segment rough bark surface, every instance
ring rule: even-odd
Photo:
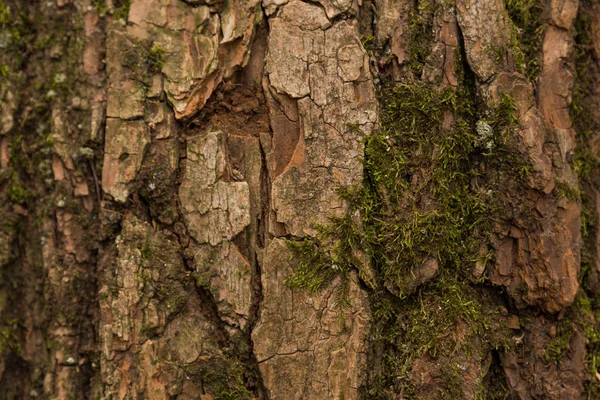
[[[353,399],[454,398],[477,399],[600,398],[600,101],[600,5],[594,0],[363,0],[53,0],[36,4],[23,0],[0,0],[0,399]],[[490,204],[488,216],[469,209],[472,199]],[[460,163],[446,157],[464,147]],[[463,226],[463,218],[474,217],[456,236],[451,228]],[[452,227],[421,224],[426,217]]]

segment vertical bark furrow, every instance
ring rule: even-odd
[[[90,169],[100,158],[99,132],[102,124],[103,92],[101,86],[104,75],[100,65],[103,54],[103,25],[94,11],[81,4],[49,2],[40,7],[24,2],[0,2],[2,45],[2,96],[2,165],[4,206],[10,214],[1,222],[18,241],[0,252],[9,256],[2,261],[4,295],[7,301],[1,312],[5,337],[10,339],[1,346],[15,365],[4,365],[0,387],[4,398],[42,397],[46,398],[85,397],[90,395],[90,381],[96,370],[95,308],[98,216],[100,206],[95,188],[97,184]]]

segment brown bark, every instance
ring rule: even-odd
[[[330,1],[212,0],[61,0],[32,4],[23,0],[0,0],[0,399],[332,399],[385,398],[597,398],[600,394],[600,330],[594,317],[600,308],[600,228],[600,5],[593,1],[407,0]],[[377,180],[369,166],[369,137],[383,135],[388,151],[404,150],[423,162],[411,164],[410,176],[393,178],[408,185],[401,200],[378,187],[383,207],[437,216],[442,208],[432,176],[441,149],[434,144],[430,158],[425,144],[412,152],[381,133],[389,128],[394,88],[425,88],[435,96],[453,92],[457,103],[469,102],[469,110],[444,111],[442,121],[430,134],[459,135],[462,121],[485,142],[493,114],[509,98],[515,119],[501,161],[487,161],[484,149],[469,155],[469,193],[485,188],[498,212],[488,233],[474,227],[470,235],[486,263],[462,255],[458,289],[440,286],[449,266],[436,239],[416,265],[390,279],[383,266],[395,246],[379,254],[370,245],[349,249],[350,268],[329,261],[344,233],[323,234],[323,228],[348,217],[364,241],[374,227],[366,212],[340,193],[340,188],[357,188]],[[323,284],[298,289],[292,283],[304,269],[293,243],[313,243],[330,250]],[[469,315],[458,313],[447,326],[429,325],[425,317],[450,309],[442,292],[456,290],[465,310],[477,298],[481,330],[471,330]],[[409,350],[406,333],[437,331],[432,336],[455,350],[437,352],[431,347]],[[391,243],[401,247],[401,233]]]

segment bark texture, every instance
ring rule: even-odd
[[[0,399],[443,399],[600,399],[600,133],[600,4],[595,0],[262,0],[55,0],[32,4],[24,0],[0,0]]]

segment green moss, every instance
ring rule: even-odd
[[[409,29],[409,43],[408,48],[410,57],[409,62],[412,71],[417,74],[420,74],[430,53],[434,37],[433,22],[435,7],[435,3],[430,0],[417,1],[417,8],[411,11]]]
[[[247,381],[251,373],[245,365],[239,361],[228,359],[219,359],[202,366],[201,374],[205,390],[213,395],[216,400],[249,400],[253,398],[253,394],[247,387]]]
[[[598,298],[598,292],[592,289],[598,278],[595,266],[597,257],[594,236],[598,229],[598,217],[593,194],[598,184],[596,171],[600,165],[599,161],[590,150],[592,136],[600,127],[600,122],[595,117],[594,110],[590,109],[592,103],[587,96],[594,96],[593,86],[597,84],[592,80],[590,70],[594,66],[592,57],[593,35],[591,25],[592,15],[588,4],[582,3],[575,24],[575,78],[570,113],[573,126],[576,132],[577,144],[572,168],[579,178],[580,195],[582,203],[581,221],[582,233],[580,284],[581,288],[576,301],[576,319],[586,338],[587,357],[586,362],[588,377],[585,386],[585,394],[588,399],[600,399],[600,384],[596,376],[600,371],[600,327],[596,321],[600,321]]]
[[[147,53],[146,58],[146,62],[150,71],[154,73],[159,73],[161,70],[165,62],[165,53],[166,51],[157,45],[153,45]]]
[[[10,320],[0,325],[0,357],[4,357],[7,353],[11,351],[20,354],[22,350],[17,337],[15,333],[15,326],[17,322],[14,320]]]
[[[424,359],[437,366],[435,374],[442,373],[441,391],[433,398],[462,398],[462,389],[460,385],[450,385],[450,381],[456,383],[455,368],[467,357],[475,356],[478,351],[477,343],[481,341],[483,349],[504,349],[508,347],[507,333],[497,331],[501,328],[495,325],[496,315],[490,300],[483,297],[468,283],[446,277],[427,284],[420,288],[418,294],[399,301],[381,292],[372,298],[372,305],[376,319],[374,334],[371,340],[377,347],[386,349],[383,359],[383,373],[375,378],[367,390],[368,398],[379,399],[393,398],[394,393],[402,392],[407,399],[418,398],[419,394],[410,376],[414,361],[418,359]]]
[[[105,0],[94,0],[92,3],[95,10],[100,16],[104,16],[108,11],[109,10]]]
[[[3,50],[3,54],[11,54],[5,61],[12,65],[12,70],[19,70],[21,62],[24,58],[23,55],[27,42],[26,38],[30,35],[30,26],[28,23],[28,18],[26,8],[22,7],[14,9],[6,4],[4,0],[0,0],[0,31],[8,35],[8,39],[6,46]]]
[[[361,43],[363,47],[369,54],[373,54],[373,52],[375,49],[375,40],[374,35],[370,34],[361,38]]]
[[[493,44],[491,44],[486,50],[487,53],[492,56],[492,57],[496,63],[500,65],[504,63],[505,62],[507,50],[506,47]]]
[[[4,78],[8,78],[9,76],[10,71],[8,66],[5,64],[1,62],[0,63],[0,76]]]
[[[27,199],[28,195],[22,182],[17,174],[13,172],[10,180],[8,186],[8,192],[9,198],[12,203],[19,204],[24,203]]]
[[[517,150],[515,130],[519,128],[515,100],[503,93],[494,108],[478,97],[472,73],[464,69],[457,51],[456,72],[459,84],[457,88],[440,89],[418,80],[431,50],[434,9],[433,2],[419,2],[411,17],[409,39],[410,73],[416,78],[392,88],[384,88],[380,94],[381,111],[379,128],[364,138],[363,182],[357,186],[340,188],[339,194],[348,203],[348,213],[342,217],[334,218],[325,226],[317,226],[317,237],[288,241],[288,245],[295,257],[297,271],[286,284],[313,292],[321,290],[337,278],[346,285],[339,285],[346,292],[338,296],[341,311],[348,306],[347,288],[351,271],[357,271],[369,294],[373,320],[371,346],[381,353],[381,373],[370,375],[369,385],[363,388],[367,398],[388,399],[401,392],[405,398],[416,398],[420,392],[410,376],[415,360],[430,360],[442,374],[442,386],[437,398],[456,398],[461,396],[460,377],[454,369],[463,357],[475,356],[490,350],[501,352],[510,347],[508,328],[499,316],[497,302],[490,298],[485,276],[473,276],[476,263],[484,266],[494,259],[489,241],[492,227],[507,211],[504,199],[508,184],[522,186],[513,176],[523,179],[530,175],[532,166],[522,161],[522,156]],[[439,264],[435,276],[426,282],[415,280],[416,272],[431,258]],[[507,50],[493,49],[499,61]],[[356,131],[357,127],[349,122],[346,129]],[[477,393],[486,393],[482,386]]]
[[[143,244],[140,250],[141,255],[141,259],[144,261],[145,260],[149,260],[152,256],[153,251],[150,243],[147,242]]]
[[[588,377],[585,387],[585,398],[590,400],[599,398],[600,394],[600,386],[597,379],[597,374],[600,368],[600,331],[597,322],[600,315],[597,310],[597,304],[594,306],[594,300],[587,295],[585,291],[580,291],[577,295],[574,303],[567,310],[564,318],[557,322],[557,335],[548,346],[544,355],[547,362],[560,362],[562,358],[566,356],[570,348],[571,339],[576,330],[583,333],[586,340],[587,354],[586,365]]]
[[[11,185],[9,188],[9,197],[11,201],[12,202],[17,204],[20,203],[24,202],[24,201],[26,197],[26,193],[23,187],[19,185]]]
[[[586,244],[593,240],[593,237],[590,236],[591,232],[597,228],[598,224],[598,216],[592,203],[592,201],[588,196],[586,192],[582,192],[581,230],[582,236]],[[582,263],[587,261],[591,264],[592,259],[588,260],[585,258],[590,257],[589,250],[586,245],[582,252]]]
[[[506,161],[506,145],[518,124],[513,100],[505,94],[496,109],[479,112],[477,99],[466,89],[437,91],[424,83],[400,84],[384,96],[380,129],[364,138],[364,178],[361,186],[340,189],[340,194],[349,204],[348,215],[331,219],[330,225],[317,227],[317,237],[287,242],[297,261],[297,271],[287,282],[290,286],[318,291],[337,278],[347,283],[350,271],[357,271],[370,290],[372,308],[377,327],[373,341],[382,343],[390,351],[384,358],[383,376],[368,389],[371,398],[386,398],[391,394],[386,392],[390,380],[402,386],[406,397],[415,392],[409,376],[414,360],[424,356],[444,359],[450,366],[457,354],[475,351],[473,341],[456,338],[455,333],[459,326],[466,327],[465,337],[478,337],[492,349],[506,348],[494,304],[477,289],[472,273],[476,261],[491,261],[490,253],[480,251],[487,243],[493,221],[500,209],[493,191],[495,182],[486,172],[486,164],[495,172],[504,168],[509,172],[518,165]],[[413,282],[414,271],[432,257],[439,265],[436,277],[425,283]],[[349,306],[346,294],[339,296],[341,308]]]
[[[504,0],[505,5],[508,15],[513,22],[514,30],[509,45],[512,50],[514,59],[517,69],[525,75],[529,80],[533,80],[538,74],[541,68],[541,61],[540,56],[543,36],[545,28],[542,17],[543,5],[539,0]]]
[[[573,188],[567,183],[559,180],[555,182],[555,189],[559,198],[563,198],[574,201],[580,201],[581,193],[578,187]]]
[[[114,18],[118,20],[119,19],[123,19],[127,21],[131,4],[131,0],[124,0],[119,8],[116,9],[114,13]]]
[[[443,373],[442,380],[438,396],[435,396],[439,398],[456,399],[465,399],[464,395],[462,391],[461,382],[462,384],[461,374],[455,363],[451,368]]]
[[[557,362],[561,360],[569,349],[571,337],[574,331],[571,320],[567,318],[560,321],[557,326],[557,332],[556,336],[549,345],[546,350],[544,357],[546,361],[552,361]]]
[[[3,0],[0,0],[0,27],[5,28],[10,24],[10,10],[6,5]]]
[[[585,146],[577,146],[575,152],[575,159],[572,164],[573,170],[576,173],[580,180],[585,180],[590,181],[593,177],[593,173],[600,168],[600,162],[592,152]]]
[[[160,73],[166,61],[166,50],[148,40],[134,41],[133,45],[125,49],[122,59],[122,64],[131,70],[133,78],[148,88],[151,84],[150,80],[153,74]]]
[[[587,343],[586,344],[587,349],[586,360],[588,379],[585,386],[585,392],[588,400],[600,398],[600,383],[598,382],[597,375],[600,371],[600,329],[597,321],[600,321],[600,314],[598,311],[598,299],[596,298],[595,303],[584,293],[580,293],[576,300],[575,306],[577,311],[577,321],[582,328]]]
[[[192,276],[194,276],[196,287],[200,288],[209,289],[210,289],[210,277],[205,274],[197,273],[196,273]]]
[[[453,333],[458,323],[467,322],[473,334],[481,334],[485,327],[483,311],[479,302],[475,301],[476,295],[469,286],[446,276],[422,288],[419,295],[404,302],[404,312],[397,315],[397,320],[400,324],[399,329],[404,331],[401,336],[403,341],[399,348],[407,370],[411,367],[411,361],[426,354],[432,357],[449,356],[460,347],[466,348],[470,344],[457,342],[453,340],[442,340]]]
[[[531,164],[525,163],[524,164],[517,166],[514,170],[515,173],[522,179],[529,177],[531,175],[533,167]]]
[[[591,15],[582,4],[575,23],[575,53],[576,61],[573,93],[570,111],[571,119],[579,141],[580,147],[584,147],[582,141],[590,137],[591,133],[596,131],[600,126],[600,121],[595,120],[591,102],[585,100],[592,93],[591,89],[595,83],[591,79],[590,69],[592,62],[593,35],[591,25]]]
[[[335,277],[339,276],[343,279],[339,289],[335,294],[335,303],[341,311],[350,305],[348,298],[348,283],[349,273],[353,267],[357,269],[368,283],[365,267],[355,254],[360,247],[362,239],[356,225],[350,216],[339,218],[333,218],[330,226],[317,226],[318,238],[309,238],[299,241],[291,240],[287,241],[288,246],[297,257],[298,261],[296,273],[285,282],[287,286],[306,289],[311,293],[317,292],[331,282]]]
[[[64,40],[64,31],[60,31],[46,34],[42,36],[37,37],[34,46],[36,49],[41,50],[49,49],[53,43],[60,43],[60,41]],[[60,38],[54,37],[58,33],[62,33]]]

